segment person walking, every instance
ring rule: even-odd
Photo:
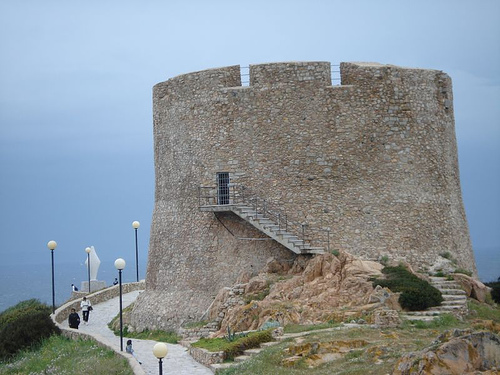
[[[89,300],[85,297],[84,296],[82,302],[81,300],[80,306],[82,310],[83,320],[86,325],[88,324],[89,314],[89,312],[93,310],[90,300]]]
[[[132,355],[139,363],[139,364],[143,364],[142,363],[137,357],[133,348],[132,347],[132,340],[129,339],[127,342],[126,348],[126,352]]]
[[[78,329],[78,327],[80,323],[80,317],[74,308],[72,308],[68,319],[69,327],[71,328]]]

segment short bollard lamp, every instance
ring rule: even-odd
[[[119,272],[119,303],[120,331],[120,350],[123,351],[123,324],[122,313],[123,309],[122,304],[122,271],[125,267],[126,263],[124,259],[120,258],[117,258],[114,263],[115,267]]]
[[[153,349],[153,353],[156,358],[158,358],[159,362],[159,375],[162,375],[162,359],[166,356],[168,352],[167,345],[164,343],[159,342],[154,345]]]
[[[57,245],[56,241],[52,240],[47,243],[47,247],[51,250],[51,254],[52,274],[52,311],[54,314],[55,310],[55,294],[54,265],[54,251],[57,246]]]
[[[90,256],[91,248],[89,247],[88,246],[85,250],[85,251],[87,254],[88,278],[88,292],[90,295],[91,290],[90,273]]]
[[[138,221],[134,221],[132,224],[133,229],[134,227],[135,233],[135,246],[136,264],[136,281],[139,282],[138,260],[138,229],[140,226],[140,222]]]

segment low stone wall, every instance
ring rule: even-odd
[[[192,357],[194,359],[198,362],[208,367],[212,364],[222,363],[224,360],[224,351],[216,352],[211,352],[205,349],[189,346],[189,353]]]
[[[201,327],[193,328],[180,328],[178,333],[186,340],[190,341],[194,341],[199,339],[208,337],[212,334],[218,331],[219,327],[216,322],[211,322]]]
[[[115,297],[119,296],[119,284],[90,294],[85,294],[90,301],[94,305],[108,300]],[[51,315],[53,320],[60,323],[67,319],[73,307],[77,312],[80,308],[80,303],[83,297],[82,297],[69,301],[57,309],[54,314]],[[125,294],[133,291],[145,289],[145,281],[143,280],[137,283],[130,283],[122,284],[122,293]]]
[[[112,347],[104,343],[106,341],[98,335],[89,335],[78,330],[67,328],[60,323],[67,319],[72,308],[79,310],[80,308],[80,303],[83,297],[75,299],[70,298],[70,300],[56,310],[54,314],[50,314],[52,319],[56,325],[61,331],[62,335],[73,340],[95,340],[99,346],[112,350],[123,357],[127,360],[135,375],[147,375],[134,357],[128,353],[119,351]],[[91,301],[93,305],[119,296],[119,285],[116,285],[89,295],[85,294]],[[143,290],[145,287],[145,281],[143,280],[137,283],[132,283],[122,284],[122,292],[123,294],[138,290]]]

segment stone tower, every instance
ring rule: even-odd
[[[299,223],[297,231],[306,230],[309,242],[316,241],[324,251],[343,250],[367,259],[376,259],[382,256],[408,261],[417,268],[429,266],[439,254],[449,252],[461,267],[477,273],[461,196],[454,125],[452,89],[450,77],[438,70],[412,69],[374,63],[344,63],[340,65],[341,85],[332,87],[330,62],[294,62],[251,65],[249,86],[242,86],[239,65],[181,75],[156,85],[153,90],[155,166],[156,175],[155,200],[145,292],[140,295],[131,317],[136,328],[174,328],[183,322],[201,318],[219,289],[233,284],[242,272],[258,271],[270,256],[292,260],[297,254],[231,211],[209,212],[199,209],[205,202],[205,188],[212,186],[216,196],[213,205],[232,204],[231,193],[248,200],[259,199],[283,214],[289,223]]]

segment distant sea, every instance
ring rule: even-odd
[[[51,306],[52,304],[52,290],[51,265],[50,260],[45,263],[32,265],[0,265],[0,312],[11,306],[25,300],[35,298]],[[84,263],[76,262],[74,263],[55,263],[55,299],[56,307],[62,304],[68,300],[71,294],[71,284],[75,284],[79,290],[83,281],[88,281],[88,276],[87,269]],[[114,266],[114,261],[101,261],[96,279],[105,281],[107,286],[112,285],[115,277],[118,277],[118,272]],[[135,262],[128,262],[122,274],[122,282],[136,282],[136,269]],[[145,279],[146,261],[142,262],[144,263],[139,262],[139,279]]]
[[[50,305],[52,304],[51,269],[50,261],[42,264],[25,266],[21,265],[0,265],[0,312],[17,303],[24,300],[35,298]],[[55,292],[56,306],[63,304],[71,296],[71,284],[75,284],[80,289],[81,282],[88,279],[85,263],[55,263]],[[500,248],[490,248],[475,250],[475,256],[480,280],[484,282],[495,281],[500,275]],[[114,266],[114,261],[102,261],[98,273],[98,279],[105,281],[108,286],[112,285],[113,279],[119,275]],[[129,262],[123,273],[123,282],[132,282],[136,280],[135,262]],[[139,264],[139,279],[145,279],[146,261]]]

